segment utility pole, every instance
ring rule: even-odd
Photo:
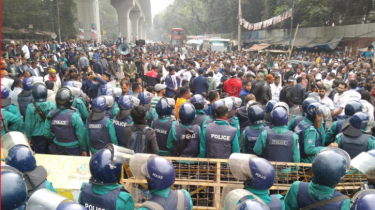
[[[52,15],[53,11],[51,3],[49,7],[50,11],[51,20],[52,28],[52,32],[56,32],[54,30],[54,26],[53,13]]]
[[[290,32],[289,43],[289,50],[291,50],[292,44],[292,35],[293,23],[294,9],[294,0],[292,0],[292,9],[291,24]],[[290,54],[292,53],[291,51]]]
[[[239,7],[238,22],[238,49],[239,51],[243,50],[241,48],[241,42],[242,26],[240,24],[240,22],[242,19],[241,2],[241,0],[239,0]]]
[[[61,43],[61,35],[60,27],[60,23],[59,19],[60,21],[59,16],[59,0],[56,0],[57,14],[57,19],[58,29],[59,43]]]

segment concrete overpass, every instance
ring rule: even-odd
[[[147,29],[153,25],[151,10],[151,0],[111,0],[111,4],[116,10],[118,14],[119,31],[126,40],[127,42],[132,41],[139,39],[147,39]],[[83,22],[84,34],[84,39],[87,40],[92,39],[101,42],[101,38],[100,34],[101,28],[100,28],[99,5],[98,0],[77,0],[78,20],[81,24],[81,26]],[[96,36],[94,30],[96,25]]]

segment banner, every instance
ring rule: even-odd
[[[79,22],[79,38],[82,40],[84,40],[84,27],[83,22]]]
[[[91,23],[91,37],[95,39],[96,39],[98,35],[97,34],[97,28],[96,23]]]
[[[256,23],[250,23],[243,19],[240,20],[240,25],[249,30],[259,30],[275,24],[279,23],[284,20],[289,18],[292,17],[293,13],[292,14],[292,9],[290,9],[288,10],[282,14],[260,22]]]

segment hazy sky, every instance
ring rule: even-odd
[[[167,6],[175,0],[151,0],[151,9],[152,15],[153,17],[163,11],[166,7]]]

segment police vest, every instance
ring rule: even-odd
[[[113,119],[114,118],[113,114],[114,106],[113,106],[110,108],[106,109],[105,116],[109,118],[109,119]]]
[[[317,201],[312,198],[309,197],[308,192],[308,187],[309,183],[304,182],[300,182],[298,189],[298,194],[297,199],[298,207],[301,208],[306,207],[313,204],[320,202],[321,201]],[[321,210],[341,210],[341,207],[344,201],[345,200],[340,200],[342,201],[339,201],[327,204],[319,207],[318,209]],[[335,191],[332,197],[338,197],[344,195],[340,193],[338,193],[340,192]]]
[[[193,125],[197,125],[201,128],[203,128],[203,124],[207,116],[208,115],[202,115],[195,117],[195,118],[192,124]],[[207,119],[206,122],[206,124],[212,123],[212,120],[211,119]]]
[[[337,134],[341,133],[342,131],[342,126],[345,121],[346,120],[337,120],[335,132],[333,136],[333,138],[335,138]]]
[[[87,128],[89,132],[89,136],[92,147],[97,150],[103,149],[108,143],[111,143],[109,132],[106,127],[107,120],[110,119],[106,116],[105,115],[102,119],[95,121],[89,120],[88,118],[87,124]]]
[[[20,111],[22,116],[25,116],[27,107],[31,102],[32,97],[31,92],[30,90],[30,92],[26,91],[21,92],[18,96],[18,100],[17,100],[19,105]]]
[[[37,166],[34,170],[25,172],[23,173],[24,177],[27,187],[28,191],[27,194],[27,198],[30,198],[33,193],[40,189],[42,189],[46,188],[46,183],[47,173],[46,169],[42,166]]]
[[[116,208],[116,202],[119,195],[121,191],[129,193],[122,187],[122,186],[108,192],[107,194],[103,195],[99,195],[93,192],[91,183],[86,183],[83,187],[81,193],[81,202],[83,206],[87,209],[100,210],[115,210]]]
[[[180,190],[170,190],[170,191],[167,198],[165,198],[162,196],[155,194],[152,196],[150,200],[143,203],[141,207],[143,207],[152,210],[188,210],[192,208],[190,205],[190,201],[184,191]]]
[[[125,119],[119,120],[116,115],[116,117],[113,120],[114,128],[115,126],[116,135],[118,142],[119,146],[126,147],[127,147],[128,141],[128,140],[125,136],[125,129],[126,125],[130,124],[133,120],[130,116],[126,117]]]
[[[242,106],[244,107],[239,108],[237,113],[238,121],[239,119],[240,130],[241,135],[248,125],[249,126],[250,126],[250,122],[247,115],[246,106]]]
[[[168,137],[173,121],[172,119],[169,119],[167,122],[163,123],[158,120],[158,118],[155,118],[153,121],[152,125],[155,132],[156,138],[158,145],[159,149],[164,151],[168,151],[167,145],[167,141]]]
[[[306,158],[315,155],[308,155],[305,153],[304,146],[304,133],[306,129],[310,129],[310,126],[313,126],[312,123],[306,123],[308,124],[303,123],[299,123],[295,129],[295,133],[299,136],[299,145],[301,149],[300,150],[300,157],[302,158]],[[322,145],[322,135],[319,129],[316,129],[314,126],[314,129],[318,132],[319,136],[317,140],[315,142],[315,147],[323,146]]]
[[[271,199],[270,203],[267,204],[270,210],[282,210],[282,203],[278,197],[276,196],[278,195],[271,195]]]
[[[200,149],[200,145],[199,126],[197,125],[192,125],[190,129],[193,130],[193,134],[189,142],[187,147],[185,148],[181,154],[181,157],[196,157],[199,155]],[[178,144],[182,147],[184,144],[186,132],[186,128],[182,127],[179,123],[175,125],[176,129],[177,140],[174,144],[174,154],[176,155],[178,152],[179,147]]]
[[[292,162],[293,154],[293,132],[288,130],[286,133],[282,134],[278,134],[273,130],[269,128],[267,128],[267,135],[266,146],[261,156],[269,161],[286,162]]]
[[[76,142],[78,139],[75,132],[75,129],[72,124],[72,116],[75,111],[76,110],[68,110],[67,112],[63,114],[59,114],[53,119],[51,119],[51,126],[52,130],[55,135],[57,141],[63,143],[69,143]],[[56,115],[56,110],[52,110],[50,114],[52,116]]]
[[[217,125],[216,123],[212,123],[206,126],[206,158],[211,158],[228,159],[229,157],[232,153],[232,143],[236,135],[237,131],[237,129],[229,125],[225,126],[221,125]]]
[[[339,147],[340,148],[344,150],[349,154],[351,159],[355,158],[356,156],[362,152],[366,152],[368,147],[368,144],[370,136],[367,134],[362,134],[358,137],[351,137],[344,135],[341,136],[341,143]]]
[[[304,117],[300,115],[295,117],[293,131],[297,125],[301,122],[304,121]]]
[[[248,154],[255,154],[253,150],[256,142],[261,132],[267,128],[263,127],[259,129],[254,129],[250,126],[249,126],[245,128],[245,135],[246,139],[245,146],[245,153]]]

